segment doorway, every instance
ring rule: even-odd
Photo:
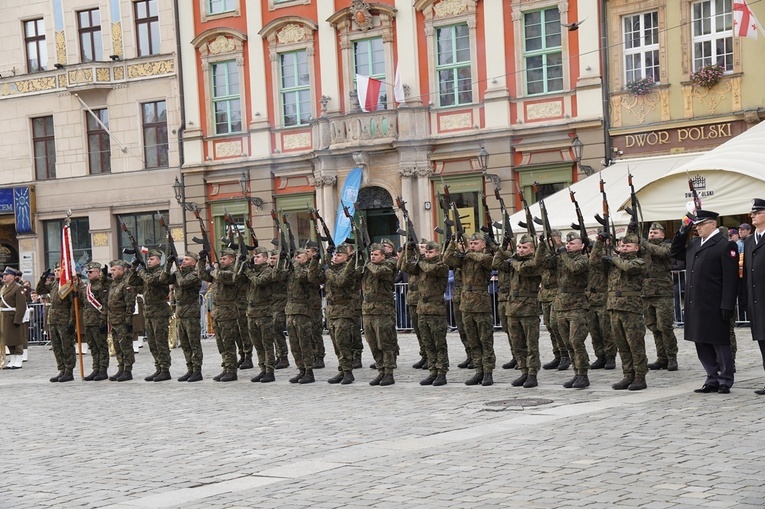
[[[390,194],[383,188],[376,186],[371,186],[360,189],[357,201],[358,205],[358,212],[364,216],[371,241],[376,243],[381,241],[384,238],[390,239],[397,248],[400,246],[400,239],[396,232],[399,226],[398,219],[393,208],[393,200]]]

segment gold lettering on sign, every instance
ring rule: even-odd
[[[724,124],[677,129],[677,139],[678,143],[688,140],[693,141],[714,139],[731,137],[731,124],[729,123]]]
[[[634,135],[625,135],[626,147],[628,148],[659,145],[669,143],[669,133],[665,131],[654,131],[646,133],[642,133]]]
[[[641,133],[625,135],[625,144],[626,148],[631,148],[650,147],[668,144],[682,144],[682,142],[719,139],[732,137],[732,124],[729,122],[722,124],[716,124],[704,126],[697,126],[678,129],[675,131],[653,131]]]

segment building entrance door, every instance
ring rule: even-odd
[[[398,220],[393,208],[393,200],[389,193],[383,188],[375,186],[360,188],[358,198],[358,209],[359,213],[364,215],[367,225],[368,232],[372,242],[380,242],[383,238],[387,238],[393,242],[397,248],[400,244],[400,240],[396,232],[398,228]]]

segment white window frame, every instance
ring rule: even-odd
[[[388,109],[388,97],[386,81],[387,81],[387,62],[384,38],[380,35],[377,36],[360,38],[351,41],[352,46],[351,50],[352,54],[353,68],[353,79],[355,88],[357,88],[356,83],[356,75],[366,75],[358,71],[357,64],[357,46],[362,43],[369,43],[369,59],[370,71],[373,71],[375,62],[371,57],[372,53],[371,41],[375,41],[379,40],[382,47],[383,60],[382,61],[383,72],[370,72],[367,76],[380,81],[384,84],[380,88],[378,99],[378,110],[383,110]]]
[[[691,28],[691,70],[694,71],[706,65],[719,64],[722,56],[724,71],[731,72],[734,68],[735,56],[734,49],[732,0],[702,0],[691,4],[690,8]],[[709,29],[708,33],[697,34],[697,22],[709,23]],[[710,55],[698,55],[698,46],[709,43]],[[697,17],[698,10],[703,8],[704,3],[709,5],[709,17]],[[728,46],[729,52],[718,53],[717,43],[721,41]],[[725,11],[725,4],[728,4],[729,10]],[[722,23],[722,28],[717,27],[718,22]],[[728,28],[724,28],[727,20]],[[717,11],[722,7],[722,12]]]
[[[279,92],[280,108],[279,113],[281,124],[285,127],[297,127],[309,125],[311,116],[311,84],[309,58],[308,53],[306,49],[298,49],[290,52],[283,52],[279,54]],[[285,88],[283,78],[285,67],[284,61],[287,55],[295,55],[295,59],[294,63],[290,64],[295,72],[295,86]],[[295,109],[296,119],[294,123],[288,125],[286,122],[285,110],[286,98],[295,94],[296,100],[294,105]],[[300,85],[298,80],[300,64],[299,59],[300,54],[305,54],[305,63],[308,68],[308,74],[309,76],[307,85]],[[306,113],[301,107],[301,92],[308,92],[308,110]],[[303,119],[303,118],[307,112],[309,118]]]
[[[528,96],[538,96],[563,92],[566,88],[565,56],[564,52],[563,41],[566,32],[561,30],[559,34],[560,40],[560,44],[556,46],[547,47],[546,38],[545,26],[547,22],[547,12],[557,12],[559,17],[557,24],[558,28],[563,18],[560,11],[557,6],[551,6],[537,10],[525,11],[523,14],[522,29],[523,31],[521,35],[523,42],[523,76],[524,88]],[[541,13],[540,24],[542,31],[541,36],[542,44],[542,48],[533,50],[527,50],[526,25],[526,16],[530,15],[535,13]],[[542,56],[542,78],[543,90],[540,92],[530,92],[529,88],[529,73],[528,59]],[[551,79],[559,79],[548,77],[549,70],[552,66],[548,62],[549,57],[556,54],[560,56],[560,78],[561,84],[559,89],[551,89],[549,83]]]
[[[470,69],[470,84],[475,80],[475,76],[472,71],[472,59],[455,61],[447,65],[439,63],[438,59],[439,55],[437,51],[436,57],[435,70],[437,87],[436,91],[439,107],[446,107],[470,105],[475,103],[475,99],[471,85],[470,100],[464,102],[460,101],[461,90],[459,84],[460,80],[459,73],[460,69]],[[442,90],[441,71],[452,71],[452,76],[454,80],[453,96],[454,102],[450,104],[442,104]],[[469,27],[467,23],[456,23],[458,24],[441,26],[436,28],[435,42],[438,49],[439,45],[439,38],[442,32],[449,29],[452,33],[452,39],[454,43],[451,49],[454,57],[459,51],[456,42],[457,41],[456,34],[457,27],[464,26],[468,31],[468,44],[471,44]],[[468,53],[472,53],[472,46],[468,46]]]
[[[661,75],[659,33],[659,10],[653,10],[644,12],[627,14],[621,18],[624,74],[624,84],[648,77],[647,57],[649,53],[655,60],[650,75],[658,84]],[[628,34],[626,22],[636,19],[638,25],[637,30],[631,30]],[[635,33],[639,34],[636,43],[632,48],[627,46],[634,40],[630,35]],[[646,22],[649,16],[656,19],[650,20],[656,24],[647,29]],[[637,66],[631,66],[630,61],[634,62],[637,57]],[[647,45],[646,40],[650,37],[653,42]],[[630,21],[630,28],[634,27],[634,21]]]

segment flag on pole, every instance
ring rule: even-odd
[[[60,269],[61,269],[59,284],[59,295],[63,300],[74,288],[75,267],[73,255],[71,232],[70,225],[65,223],[63,227],[61,241],[62,239],[61,253],[62,253]]]
[[[381,81],[370,77],[357,74],[356,76],[358,97],[361,109],[365,112],[374,111],[378,109],[379,96],[382,85]]]
[[[336,215],[336,221],[334,233],[334,239],[335,245],[339,245],[347,239],[351,232],[352,228],[350,219],[345,216],[343,208],[343,204],[349,209],[349,213],[353,216],[355,209],[355,203],[357,199],[363,175],[363,171],[361,167],[356,167],[349,172],[345,179],[341,193]]]
[[[758,31],[765,33],[762,27],[756,17],[747,4],[745,0],[734,0],[733,6],[734,20],[734,32],[737,37],[745,37],[758,40]]]
[[[400,74],[399,69],[399,65],[397,64],[395,75],[394,84],[394,97],[396,102],[400,104],[405,104],[405,92],[404,87],[402,83]]]

